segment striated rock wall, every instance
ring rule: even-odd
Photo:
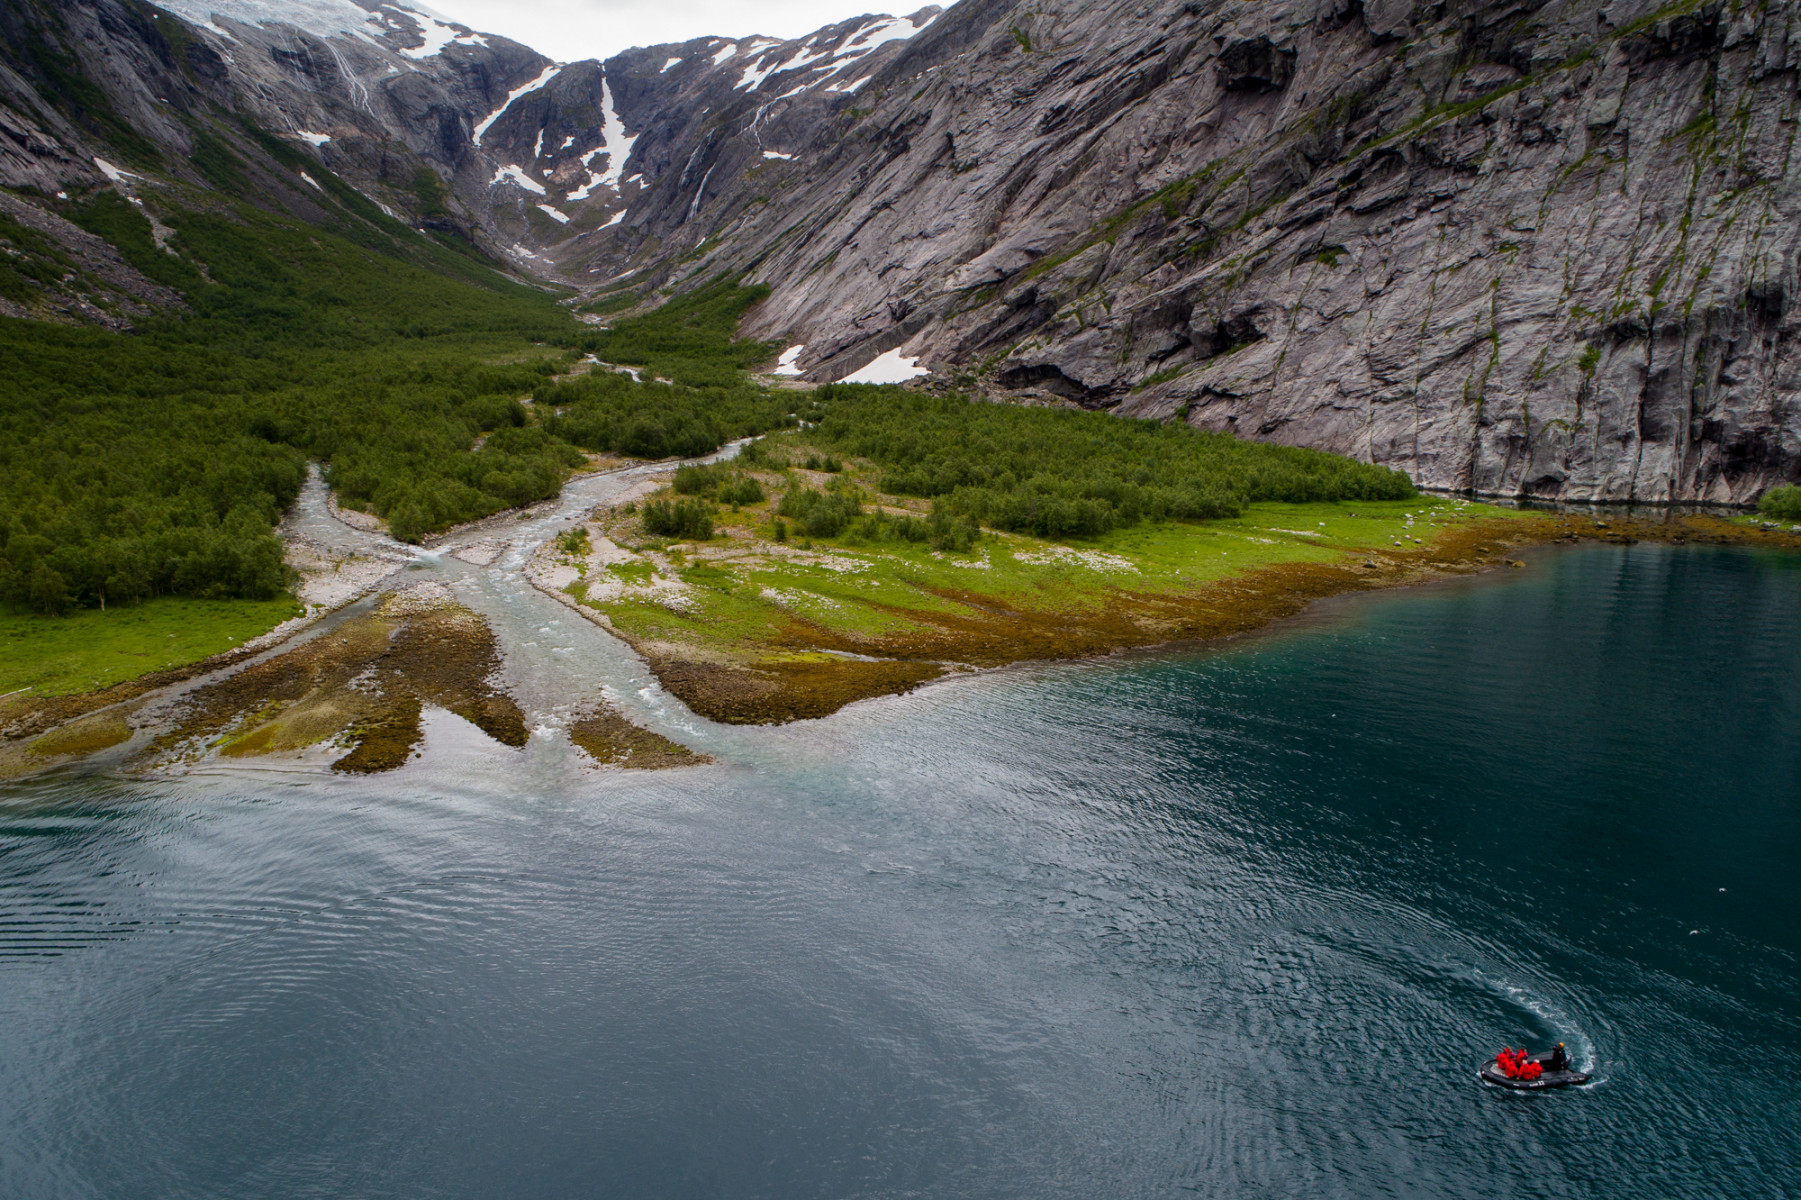
[[[261,151],[240,116],[290,141],[423,232],[472,239],[527,272],[641,294],[739,272],[774,289],[744,332],[804,347],[798,363],[811,380],[842,379],[890,350],[920,356],[940,380],[1005,396],[1041,396],[1341,452],[1403,468],[1426,486],[1575,499],[1745,501],[1801,474],[1801,393],[1796,346],[1801,190],[1790,178],[1801,76],[1801,0],[970,0],[901,17],[858,17],[796,40],[708,38],[569,65],[401,4],[367,0],[168,0],[187,22],[135,0],[0,1],[0,186],[51,211],[56,192],[208,187],[195,148],[216,137],[249,164],[256,203],[325,221],[307,176]],[[39,307],[91,320],[172,301],[88,246],[107,305],[59,292]]]
[[[746,332],[808,345],[800,361],[814,379],[840,378],[897,345],[947,376],[1002,392],[1034,392],[1264,439],[1321,447],[1401,467],[1426,486],[1565,498],[1742,501],[1801,473],[1795,298],[1801,195],[1790,178],[1801,48],[1801,5],[1771,2],[1293,0],[1002,4],[964,0],[877,76],[857,108],[824,123],[777,181],[721,185],[689,224],[660,231],[666,248],[704,244],[706,252],[677,278],[741,269],[775,289]]]
[[[753,186],[759,169],[791,158],[780,146],[808,140],[825,117],[854,105],[857,92],[939,14],[934,6],[906,18],[862,16],[793,40],[704,38],[678,45],[632,50],[606,61],[556,62],[537,51],[393,0],[165,0],[160,10],[140,0],[0,0],[0,188],[77,196],[118,182],[94,161],[104,158],[151,185],[213,186],[195,157],[202,138],[213,138],[260,172],[249,199],[307,220],[323,219],[292,171],[277,171],[242,124],[246,119],[334,171],[388,212],[426,233],[471,240],[520,271],[579,279],[614,273],[615,263],[662,263],[662,234],[685,225],[712,196],[711,181]]]

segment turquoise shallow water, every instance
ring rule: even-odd
[[[207,769],[167,782],[75,773],[0,790],[0,1195],[25,1197],[1154,1196],[1784,1197],[1801,1174],[1801,561],[1780,556],[1643,546],[1570,549],[1503,577],[1332,603],[1297,625],[1221,648],[1016,670],[952,683],[782,731],[696,731],[722,766],[647,779],[582,771],[554,735],[514,754],[435,721],[425,757],[392,777],[352,782],[296,768]],[[1598,1077],[1592,1088],[1532,1097],[1483,1089],[1473,1072],[1499,1044],[1566,1040]],[[580,676],[586,644],[570,637],[554,670]]]

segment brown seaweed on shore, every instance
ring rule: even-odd
[[[503,744],[522,748],[528,737],[520,707],[490,681],[502,661],[494,635],[483,618],[424,587],[391,594],[373,613],[349,619],[330,632],[199,689],[186,698],[180,720],[153,742],[148,755],[161,758],[213,744],[226,756],[243,757],[297,750],[333,739],[348,747],[332,769],[353,774],[393,770],[408,761],[423,738],[420,715],[428,702],[460,715]]]
[[[1304,562],[1273,565],[1181,593],[1145,593],[1116,588],[1094,606],[1051,611],[1025,609],[974,591],[934,592],[957,606],[951,611],[884,608],[913,626],[905,635],[858,637],[794,617],[766,659],[734,663],[711,661],[668,643],[640,647],[662,684],[703,718],[734,724],[775,724],[826,716],[855,701],[909,691],[960,666],[988,668],[1035,660],[1066,660],[1143,647],[1240,635],[1296,615],[1316,600],[1347,592],[1390,588],[1519,563],[1508,556],[1519,545],[1581,541],[1699,543],[1796,547],[1797,538],[1702,515],[1612,518],[1564,512],[1533,521],[1491,520],[1450,528],[1419,548],[1370,548],[1333,563]]]
[[[569,729],[571,740],[599,764],[638,770],[657,770],[710,764],[714,761],[711,756],[697,753],[682,745],[632,723],[610,706],[603,704],[573,721]]]
[[[696,713],[711,720],[731,724],[777,724],[826,716],[857,700],[907,692],[944,674],[947,668],[935,662],[847,659],[817,655],[805,659],[760,661],[749,667],[685,659],[677,655],[652,653],[646,657],[662,684]]]

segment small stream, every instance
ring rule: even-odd
[[[435,540],[430,549],[407,545],[345,523],[330,513],[326,486],[315,470],[287,519],[287,529],[316,545],[400,566],[376,591],[427,580],[448,586],[458,602],[486,617],[501,646],[506,687],[525,710],[534,739],[527,756],[546,754],[565,762],[568,747],[538,743],[558,742],[569,714],[602,694],[636,722],[708,753],[750,750],[759,739],[697,718],[663,688],[633,650],[597,625],[533,587],[524,567],[544,544],[582,521],[595,507],[613,501],[647,479],[672,472],[677,462],[634,466],[576,477],[555,500],[478,522]],[[733,443],[717,453],[690,461],[705,464],[734,458],[742,443]],[[442,713],[433,715],[433,726],[440,734],[460,723]],[[321,629],[369,607],[367,600],[322,623]],[[488,565],[472,564],[457,554],[478,547]]]

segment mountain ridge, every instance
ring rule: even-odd
[[[1550,499],[1740,502],[1801,475],[1801,411],[1795,383],[1796,191],[1787,180],[1801,42],[1797,4],[1648,0],[1300,0],[1071,4],[972,0],[903,17],[856,17],[796,40],[704,38],[570,64],[406,5],[323,0],[277,10],[253,0],[176,0],[194,25],[131,0],[78,0],[59,9],[113,114],[72,116],[32,91],[71,77],[29,62],[0,69],[0,182],[24,201],[72,188],[156,191],[106,177],[94,151],[137,139],[169,148],[157,176],[205,187],[206,135],[246,162],[259,150],[217,116],[250,120],[331,169],[398,220],[619,308],[728,274],[771,287],[744,333],[784,344],[807,379],[841,380],[883,354],[906,353],[948,384],[997,396],[1070,403],[1335,451],[1405,469],[1423,486]],[[318,183],[293,163],[257,174],[260,201],[303,215]],[[35,5],[0,0],[0,25],[29,27]]]

